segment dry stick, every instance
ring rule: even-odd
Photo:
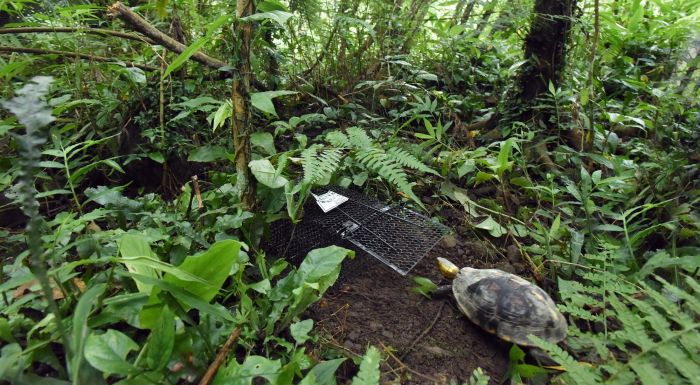
[[[141,36],[124,32],[98,28],[59,27],[19,27],[17,28],[0,28],[0,34],[40,33],[85,33],[101,35],[113,36],[136,41],[144,42],[150,44],[156,44],[154,41],[146,37]]]
[[[213,379],[220,366],[222,365],[236,340],[237,340],[241,332],[240,327],[236,327],[231,333],[227,340],[221,348],[217,354],[216,358],[210,365],[207,371],[198,385],[209,385]]]
[[[440,381],[436,378],[421,373],[416,371],[417,370],[412,369],[405,364],[398,358],[382,343],[380,343],[384,351],[392,358],[397,362],[401,369],[404,369],[415,375],[425,379],[434,383],[439,383]]]
[[[412,342],[406,350],[400,357],[401,360],[405,359],[411,352],[418,341],[419,341],[429,333],[442,315],[442,312],[445,306],[445,302],[443,301],[435,317],[425,330],[418,335]]]
[[[148,37],[158,44],[176,53],[183,53],[188,47],[162,32],[156,28],[143,18],[120,2],[118,1],[108,7],[109,14],[120,18],[134,30]],[[226,63],[218,59],[209,56],[201,52],[196,52],[191,57],[193,60],[210,67],[218,69],[227,65]]]
[[[200,211],[204,209],[203,201],[202,200],[200,188],[197,175],[195,175],[191,177],[193,184],[194,191],[197,199],[198,204],[198,208]]]
[[[67,51],[52,50],[20,47],[0,46],[0,53],[24,53],[44,55],[53,54],[66,57],[78,58],[98,62],[108,62],[115,63],[120,60],[112,58],[86,54]],[[121,61],[128,67],[134,67],[149,71],[155,71],[159,68],[151,66],[127,61]]]

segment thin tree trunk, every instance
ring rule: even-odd
[[[470,1],[467,6],[464,10],[463,15],[462,13],[460,24],[465,24],[468,20],[469,19],[474,8],[476,4],[476,0],[470,0]]]
[[[466,3],[466,0],[459,0],[459,1],[456,7],[455,6],[455,11],[452,17],[452,24],[455,25],[459,23],[462,13]]]
[[[481,35],[494,11],[495,7],[497,6],[498,0],[492,0],[484,5],[481,19],[478,24],[476,28],[476,36]],[[542,1],[547,1],[545,0],[539,0]],[[549,0],[554,1],[556,0]]]
[[[252,23],[242,23],[237,22],[234,26],[234,32],[237,36],[238,45],[235,60],[236,64],[232,84],[232,114],[231,125],[235,156],[234,162],[237,174],[236,186],[241,202],[246,210],[252,209],[255,202],[255,184],[248,165],[251,159],[251,147],[250,143],[251,125],[250,96],[251,73],[250,50],[252,34]],[[237,19],[245,17],[254,13],[254,5],[253,0],[238,0],[236,10]]]
[[[523,66],[518,79],[519,99],[523,102],[530,104],[541,94],[547,90],[550,80],[555,87],[559,85],[566,58],[566,45],[570,33],[572,13],[576,0],[536,0],[530,30],[525,40],[524,49],[524,57],[528,62]]]

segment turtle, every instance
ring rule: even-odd
[[[476,269],[468,267],[458,268],[455,264],[444,258],[438,258],[438,266],[443,276],[453,280],[451,288],[459,308],[470,320],[488,332],[494,334],[503,340],[527,347],[535,346],[527,337],[531,334],[550,342],[557,343],[563,340],[567,333],[567,321],[558,310],[554,302],[547,293],[537,286],[516,275],[495,269]],[[450,290],[444,286],[441,291]]]

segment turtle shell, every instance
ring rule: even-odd
[[[532,334],[545,340],[555,343],[565,339],[567,330],[567,322],[547,293],[535,285],[518,276],[494,269],[474,269],[466,267],[460,270],[453,283],[453,293],[461,310],[470,320],[488,331],[507,341],[511,341],[520,345],[529,346],[534,345],[529,340],[528,335]]]

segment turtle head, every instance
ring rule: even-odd
[[[441,257],[437,258],[438,267],[443,276],[449,279],[453,279],[456,277],[460,270],[458,266],[446,259]]]

